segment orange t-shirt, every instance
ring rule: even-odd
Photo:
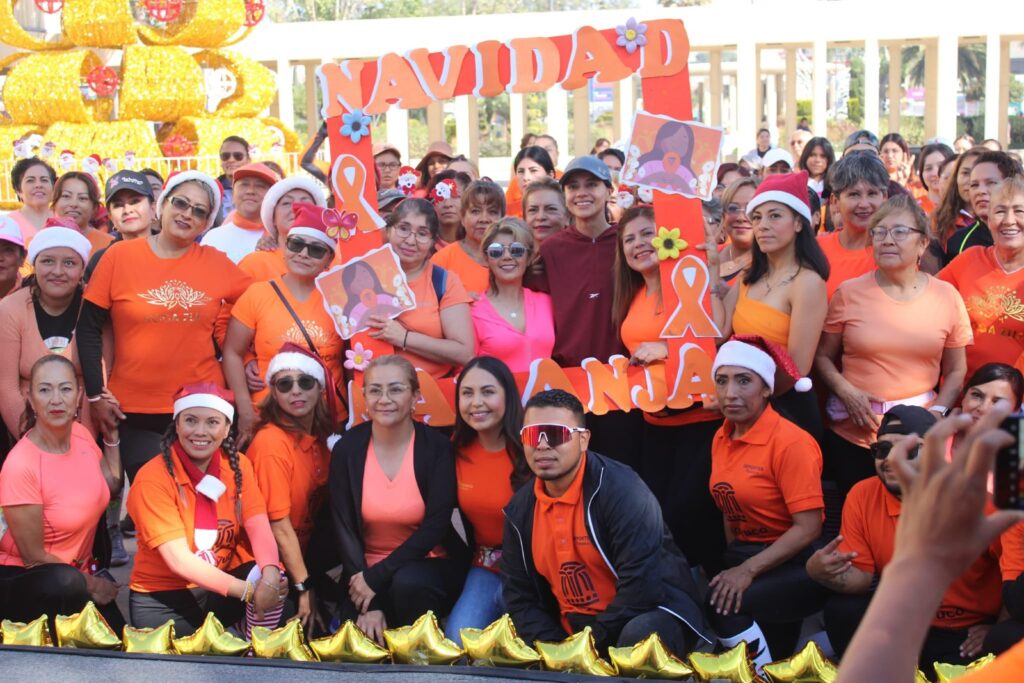
[[[478,263],[466,252],[461,243],[457,241],[444,247],[433,256],[431,260],[434,264],[446,269],[449,273],[457,274],[467,291],[477,293],[485,293],[489,287],[489,280],[490,270]]]
[[[265,282],[277,277],[281,276],[287,272],[287,268],[283,254],[279,249],[272,251],[256,251],[247,255],[238,263],[238,267],[251,277],[254,282]]]
[[[469,305],[472,301],[459,276],[448,270],[445,289],[439,302],[432,281],[433,266],[429,263],[414,280],[409,280],[408,284],[415,297],[416,308],[401,315],[396,319],[409,330],[437,338],[444,338],[440,315],[441,310],[460,304]],[[444,377],[452,370],[452,366],[427,359],[411,352],[395,349],[396,353],[406,358],[418,368],[435,377]]]
[[[514,168],[513,173],[510,179],[505,193],[506,201],[506,216],[523,218],[523,190],[520,186]]]
[[[311,536],[318,511],[326,498],[326,487],[331,453],[324,443],[312,436],[288,432],[273,424],[267,424],[257,432],[247,450],[266,504],[268,517],[272,522],[288,517],[304,552]]]
[[[270,362],[287,341],[304,348],[309,347],[301,330],[276,293],[269,282],[255,282],[238,299],[231,310],[232,317],[255,332],[253,344],[261,378],[265,376]],[[302,323],[336,382],[342,377],[341,366],[342,341],[336,330],[332,318],[326,311],[320,291],[315,288],[305,302],[299,302],[280,278],[275,278],[276,283]],[[267,395],[268,389],[252,393],[252,400],[257,405]]]
[[[90,243],[91,247],[91,254],[95,254],[99,251],[111,245],[114,241],[114,236],[97,229],[93,229],[84,235]]]
[[[102,455],[90,433],[80,423],[74,422],[72,428],[69,451],[60,455],[43,451],[27,438],[22,438],[10,451],[0,472],[0,507],[35,505],[42,506],[43,523],[42,534],[43,550],[68,563],[91,558],[97,523],[110,499],[110,491],[100,466]],[[6,529],[0,541],[0,565],[22,567],[24,562],[10,530]]]
[[[874,259],[873,250],[870,244],[862,250],[851,250],[844,247],[840,241],[840,230],[835,232],[818,234],[818,243],[824,252],[830,264],[830,274],[826,283],[828,299],[831,299],[838,287],[844,282],[874,270],[876,266]]]
[[[118,242],[110,247],[96,268],[84,294],[85,299],[109,311],[113,330],[115,359],[108,385],[125,412],[157,414],[172,412],[173,395],[181,385],[199,382],[213,382],[223,387],[224,379],[214,346],[214,327],[223,302],[235,302],[252,281],[221,252],[211,247],[191,246],[184,256],[174,259],[161,259],[154,254],[147,238]]]
[[[458,505],[472,527],[476,545],[499,549],[502,545],[504,522],[503,507],[509,503],[513,493],[510,477],[513,470],[512,463],[505,449],[497,452],[486,451],[478,440],[459,451],[455,460],[457,485]]]
[[[1000,558],[1000,566],[1003,581],[1015,581],[1024,571],[1024,523],[1017,523],[1001,535],[1000,540],[1002,551]]]
[[[844,283],[831,300],[823,329],[827,333],[841,334],[842,340],[841,374],[853,385],[886,401],[895,401],[921,395],[935,388],[940,380],[942,355],[945,349],[966,347],[972,342],[970,322],[962,300],[952,285],[928,275],[925,289],[914,300],[903,302],[892,299],[881,289],[872,272]],[[874,428],[859,428],[848,418],[832,424],[832,429],[842,438],[866,448],[875,440]]]
[[[743,542],[772,543],[793,526],[793,514],[818,509],[823,517],[824,504],[821,485],[822,455],[818,444],[808,433],[777,413],[770,405],[742,437],[732,438],[733,425],[727,420],[715,435],[712,446],[712,468],[709,488],[717,506],[722,512],[735,540]]]
[[[954,259],[938,274],[939,278],[953,285],[960,293],[970,319],[974,335],[974,344],[967,348],[967,378],[984,363],[997,362],[1024,367],[1021,356],[1024,351],[1024,268],[1008,274],[996,260],[995,247],[969,248]]]
[[[840,552],[857,552],[858,556],[852,560],[853,566],[862,571],[879,575],[892,559],[896,530],[902,502],[889,492],[879,478],[873,477],[858,483],[851,489],[843,506],[841,535],[845,538],[840,546]],[[963,629],[998,616],[1002,603],[998,558],[999,541],[995,541],[947,590],[932,625],[939,628],[952,630]]]
[[[586,503],[582,494],[582,486],[587,459],[584,453],[575,478],[563,495],[557,498],[548,496],[540,479],[535,479],[534,488],[536,499],[533,522],[531,549],[537,572],[546,579],[559,604],[563,626],[568,633],[573,633],[566,615],[571,613],[589,615],[601,614],[615,598],[617,591],[617,578],[590,537],[585,521]]]
[[[143,592],[152,592],[183,589],[192,587],[188,582],[170,569],[159,554],[158,547],[169,541],[181,538],[185,540],[191,552],[197,550],[193,539],[196,493],[178,457],[172,453],[174,477],[168,471],[163,455],[156,456],[140,469],[129,491],[127,508],[136,525],[138,537],[138,547],[130,582],[131,590]],[[218,570],[228,571],[242,563],[238,553],[244,533],[243,522],[257,515],[266,514],[266,507],[250,461],[244,456],[239,456],[239,466],[242,473],[242,520],[237,517],[235,476],[226,456],[220,455],[220,479],[227,489],[217,501],[218,535],[212,551],[216,557]]]

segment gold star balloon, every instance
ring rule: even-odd
[[[421,665],[452,664],[463,656],[463,650],[450,640],[445,637],[438,624],[436,617],[432,611],[428,611],[409,626],[384,630],[384,637],[395,663]]]
[[[667,650],[657,633],[651,633],[647,638],[631,647],[609,647],[609,655],[612,663],[617,670],[618,675],[639,678],[679,680],[693,675],[692,669]]]
[[[919,668],[915,672],[914,683],[929,683],[928,679],[923,672]]]
[[[746,643],[742,642],[733,648],[718,655],[695,652],[690,654],[688,660],[695,673],[704,681],[717,680],[727,681],[731,683],[756,683],[761,680],[756,674],[754,666],[749,657]]]
[[[227,632],[215,615],[211,612],[207,616],[201,627],[190,635],[178,638],[173,641],[176,650],[183,655],[205,655],[238,656],[246,654],[250,648],[250,643]]]
[[[7,645],[45,647],[52,647],[53,645],[50,634],[47,617],[45,614],[28,623],[15,622],[10,620],[3,620],[0,629],[2,633],[2,644]]]
[[[991,664],[996,658],[994,654],[989,654],[976,660],[965,666],[961,665],[944,664],[936,662],[934,665],[938,683],[946,683],[962,677],[972,672]]]
[[[764,672],[771,683],[834,683],[837,676],[837,670],[834,664],[825,658],[817,644],[812,640],[799,652],[790,657],[764,666]]]
[[[509,615],[505,614],[484,629],[464,628],[460,630],[461,639],[471,665],[476,666],[525,667],[541,662],[539,653],[519,637]]]
[[[58,646],[64,648],[103,649],[120,649],[122,644],[120,639],[113,631],[94,605],[90,600],[81,612],[70,616],[58,615],[55,619],[55,628]]]
[[[125,626],[123,632],[123,641],[124,651],[128,653],[161,654],[176,654],[177,652],[174,646],[174,621],[169,619],[163,625],[153,628],[134,628],[130,626]]]
[[[590,626],[560,642],[551,642],[535,641],[535,647],[540,655],[545,669],[566,673],[581,673],[596,676],[614,676],[616,672],[613,666],[599,656],[593,638]]]
[[[309,641],[309,646],[322,662],[358,663],[363,664],[381,663],[390,659],[390,653],[371,639],[351,620],[347,620],[333,635]]]
[[[256,657],[278,659],[289,659],[295,661],[317,661],[316,656],[306,644],[301,623],[297,618],[289,622],[284,626],[273,630],[259,626],[252,627],[252,644],[253,652]]]

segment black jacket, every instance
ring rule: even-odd
[[[710,644],[713,638],[697,599],[697,589],[686,560],[675,544],[663,520],[659,504],[653,495],[631,468],[588,450],[582,489],[587,530],[591,541],[617,578],[615,598],[596,619],[594,637],[599,646],[611,645],[627,622],[638,615],[660,608],[674,615]],[[568,637],[560,621],[559,605],[546,579],[537,572],[532,555],[532,535],[536,497],[534,486],[523,486],[506,506],[502,564],[503,595],[517,630],[528,643],[537,640],[557,641]]]
[[[425,504],[424,520],[410,536],[384,560],[367,569],[361,517],[364,471],[373,424],[368,422],[351,429],[333,448],[328,481],[330,508],[343,566],[344,586],[353,574],[362,572],[368,585],[379,595],[387,588],[394,573],[408,562],[422,559],[439,544],[443,545],[450,558],[468,562],[468,550],[452,525],[452,516],[457,503],[455,470],[451,444],[441,433],[419,422],[415,422],[414,471],[418,487]],[[376,603],[370,609],[381,608]]]

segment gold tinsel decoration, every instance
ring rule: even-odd
[[[57,123],[49,127],[45,135],[45,139],[54,143],[58,151],[65,149],[74,151],[78,162],[89,154],[95,153],[104,158],[111,158],[121,162],[126,151],[133,151],[137,157],[158,157],[162,156],[149,123],[139,120],[124,120],[111,122],[87,124]]]
[[[271,105],[276,95],[276,85],[274,73],[258,62],[243,56],[236,52],[225,50],[206,50],[192,56],[202,67],[212,69],[223,68],[228,69],[235,77],[237,86],[234,93],[220,102],[213,114],[219,117],[252,117],[257,116]]]
[[[99,58],[89,50],[72,50],[67,52],[34,54],[23,57],[11,68],[3,87],[3,100],[7,111],[14,123],[30,123],[38,125],[47,125],[59,122],[84,123],[109,120],[112,109],[112,98],[98,98],[88,101],[83,95],[83,86],[87,75],[94,68],[101,65]]]
[[[196,156],[218,156],[220,146],[224,138],[230,135],[240,135],[253,146],[259,148],[260,152],[257,158],[261,160],[274,157],[270,152],[272,144],[279,138],[277,132],[260,120],[251,118],[187,117],[177,122],[170,131],[162,131],[158,137],[161,141],[171,134],[181,134],[196,145]]]
[[[141,119],[161,121],[176,121],[187,116],[198,116],[204,114],[206,99],[203,73],[198,63],[182,47],[153,47],[131,46],[124,50],[119,101],[119,118],[124,119]]]
[[[0,0],[0,43],[13,47],[36,51],[59,50],[69,48],[72,44],[62,35],[52,42],[48,42],[35,37],[24,30],[14,15],[14,7],[16,0]],[[30,0],[21,0],[25,2]]]
[[[130,0],[65,0],[61,15],[61,22],[64,36],[75,45],[86,47],[117,48],[135,43],[137,36]]]
[[[204,48],[214,48],[223,46],[245,24],[245,0],[195,0],[191,2],[184,2],[179,18],[169,23],[166,29],[158,29],[150,26],[140,25],[138,29],[139,38],[147,45],[179,45]]]
[[[284,151],[287,153],[296,153],[305,151],[305,145],[296,133],[279,119],[274,117],[264,117],[261,120],[266,126],[277,129],[283,133],[285,140]]]

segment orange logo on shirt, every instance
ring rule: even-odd
[[[179,307],[186,310],[208,304],[212,299],[203,292],[192,288],[184,282],[179,280],[168,280],[164,285],[139,294],[140,298],[153,305],[162,306],[169,310],[173,310]]]
[[[584,607],[598,602],[599,598],[593,581],[584,564],[574,561],[563,563],[560,567],[559,572],[561,583],[561,591],[568,604],[574,607]]]

